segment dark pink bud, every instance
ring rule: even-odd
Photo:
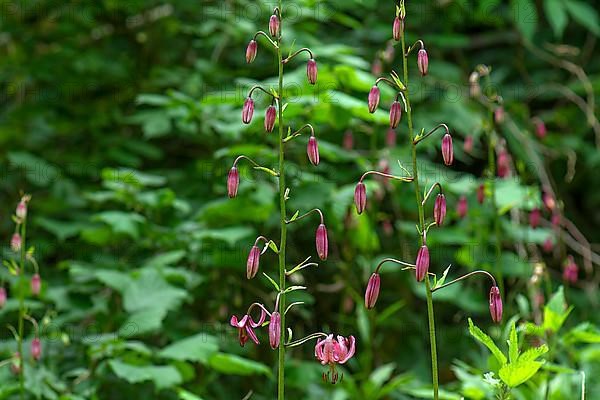
[[[545,206],[548,211],[552,212],[554,209],[556,205],[556,203],[554,199],[549,193],[545,192],[544,192],[542,196],[542,199]]]
[[[572,284],[577,283],[578,277],[578,267],[573,258],[573,257],[569,254],[568,259],[563,271],[563,279],[567,282]]]
[[[17,217],[22,220],[23,219],[26,217],[27,213],[27,206],[26,201],[22,200],[17,204],[16,213],[15,211]]]
[[[348,150],[352,150],[354,145],[354,141],[352,132],[350,131],[346,131],[344,135],[343,141],[343,145],[344,149]]]
[[[30,284],[32,294],[36,296],[39,295],[41,288],[41,279],[40,275],[36,273],[32,277]]]
[[[320,160],[318,146],[316,138],[312,135],[309,139],[307,147],[307,154],[309,159],[312,164],[316,166],[318,165]]]
[[[529,216],[529,222],[532,229],[536,229],[539,226],[541,214],[539,209],[535,207],[531,212]]]
[[[464,143],[464,151],[467,153],[471,153],[473,149],[473,137],[469,135],[469,136],[466,137]]]
[[[468,210],[468,203],[466,198],[463,194],[460,198],[457,205],[457,213],[460,218],[464,218],[467,214]]]
[[[31,342],[31,354],[34,360],[38,361],[41,357],[42,353],[41,343],[39,338],[35,337]]]
[[[20,234],[18,233],[14,233],[11,238],[10,244],[11,248],[14,252],[19,252],[21,249],[22,244],[22,240]]]
[[[232,167],[229,172],[228,174],[227,183],[228,194],[229,198],[233,198],[236,197],[239,185],[239,173],[236,167]]]
[[[372,309],[375,305],[379,295],[380,289],[380,275],[377,273],[373,273],[369,279],[365,294],[365,305],[367,309]]]
[[[480,184],[477,190],[477,199],[479,204],[483,204],[485,197],[485,186],[482,184]]]
[[[7,293],[5,288],[4,287],[0,287],[0,309],[4,306],[7,300]]]
[[[428,249],[426,245],[424,245],[419,249],[416,261],[416,278],[419,282],[423,280],[427,274],[429,267],[430,258]]]
[[[265,119],[264,123],[265,129],[268,133],[273,131],[276,118],[276,107],[272,105],[267,108],[267,109],[265,113]]]
[[[402,108],[400,102],[396,101],[394,101],[390,109],[390,128],[395,129],[398,125],[401,119],[402,113]]]
[[[251,249],[248,256],[247,263],[247,279],[252,279],[257,273],[259,268],[260,254],[260,250],[255,244]]]
[[[395,147],[396,145],[396,132],[394,129],[390,128],[389,128],[386,135],[386,145],[389,147]]]
[[[251,40],[248,45],[247,47],[246,54],[246,59],[247,63],[251,63],[255,60],[257,53],[257,43],[255,40]]]
[[[328,255],[328,243],[327,230],[325,225],[321,223],[318,227],[316,231],[316,250],[318,255],[321,260],[326,260]]]
[[[272,37],[278,37],[279,33],[280,22],[278,17],[275,14],[270,17],[269,24],[269,32]]]
[[[538,119],[537,119],[535,123],[535,127],[536,135],[541,139],[542,139],[546,136],[547,132],[547,130],[545,124],[542,120]]]
[[[497,164],[498,164],[497,169],[498,176],[502,178],[508,177],[510,174],[510,159],[508,154],[505,150],[501,150],[498,155]]]
[[[492,319],[495,323],[500,323],[502,319],[503,307],[502,300],[500,294],[499,288],[497,286],[493,286],[490,290],[489,297],[489,304],[490,312]]]
[[[553,251],[554,245],[553,241],[551,237],[549,237],[544,241],[543,246],[543,250],[547,253],[549,253]]]
[[[449,166],[452,165],[453,161],[453,149],[452,138],[450,134],[447,133],[443,136],[442,141],[442,154],[445,165]]]
[[[360,214],[365,210],[367,197],[366,188],[366,187],[362,181],[357,184],[357,185],[355,189],[354,198],[354,200],[358,214]]]
[[[395,41],[400,41],[401,37],[402,27],[402,22],[399,17],[396,17],[393,22],[393,37]]]
[[[253,116],[254,108],[254,102],[249,96],[245,101],[243,106],[242,115],[242,120],[244,124],[249,124],[251,121]]]
[[[271,315],[269,326],[269,338],[270,346],[274,349],[278,348],[280,344],[281,330],[281,318],[280,313],[275,311]]]
[[[495,109],[494,114],[495,121],[497,124],[501,124],[504,122],[505,116],[505,111],[503,107],[501,106],[500,106]]]
[[[380,98],[380,91],[379,89],[375,84],[371,89],[368,96],[368,104],[369,112],[373,114],[376,110],[379,104]]]
[[[317,79],[317,64],[315,60],[311,58],[311,59],[308,60],[307,65],[307,76],[309,83],[313,85],[316,83]]]
[[[437,225],[437,226],[441,226],[443,223],[446,213],[446,200],[444,194],[438,194],[435,201],[434,206],[434,219]]]
[[[418,68],[422,76],[423,76],[427,75],[428,71],[429,60],[428,59],[428,55],[425,49],[420,49],[418,53],[417,58]]]

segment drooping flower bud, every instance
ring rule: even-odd
[[[42,353],[41,343],[39,338],[35,337],[31,342],[31,354],[34,360],[38,361],[41,357]]]
[[[255,60],[257,53],[257,43],[255,40],[251,40],[248,45],[246,51],[246,60],[248,64],[253,62]]]
[[[494,117],[495,121],[497,124],[501,124],[504,122],[505,116],[505,111],[503,107],[501,106],[499,106],[495,109],[494,113]]]
[[[395,129],[389,128],[386,135],[386,145],[389,147],[395,147],[396,145],[396,137],[397,137]]]
[[[365,292],[365,305],[367,309],[372,309],[375,305],[379,295],[380,289],[380,275],[377,273],[373,273],[370,278]]]
[[[236,167],[235,166],[230,169],[230,170],[228,174],[227,183],[228,194],[229,198],[233,198],[236,197],[239,185],[239,173]]]
[[[438,194],[434,203],[434,219],[435,221],[437,226],[441,226],[442,225],[445,218],[447,205],[446,207],[446,200],[444,194]]]
[[[472,152],[473,148],[473,138],[470,134],[469,136],[465,137],[464,143],[464,147],[463,148],[465,152],[469,154]]]
[[[572,284],[577,283],[578,277],[578,267],[574,260],[574,258],[570,255],[569,254],[568,259],[563,271],[563,279],[567,282]]]
[[[499,152],[497,160],[497,173],[500,178],[504,178],[509,176],[510,172],[510,159],[508,153],[503,149]]]
[[[365,210],[367,197],[366,188],[365,184],[361,181],[357,185],[355,189],[354,198],[355,206],[356,204],[357,213],[360,214]]]
[[[265,119],[264,123],[265,129],[268,133],[273,131],[276,118],[276,115],[277,111],[275,106],[271,105],[267,109],[265,113]]]
[[[323,261],[327,259],[328,255],[328,243],[327,230],[325,225],[321,223],[318,227],[316,231],[316,250],[319,257]]]
[[[429,62],[427,51],[424,49],[420,49],[417,56],[417,60],[418,68],[422,76],[426,76],[428,72],[428,68]]]
[[[317,166],[319,163],[320,159],[317,140],[313,135],[309,139],[307,147],[307,154],[310,161],[313,165]]]
[[[346,150],[352,150],[354,145],[354,140],[353,135],[351,131],[346,131],[344,135],[343,142],[343,148]]]
[[[279,312],[274,311],[271,315],[269,326],[269,338],[270,346],[274,349],[278,348],[280,344],[281,332],[281,317]]]
[[[22,200],[18,203],[15,214],[21,220],[22,220],[26,217],[27,213],[27,205],[25,200]]]
[[[539,226],[541,214],[539,209],[535,207],[530,213],[529,218],[529,222],[532,229],[536,229]]]
[[[248,256],[247,263],[247,279],[252,279],[257,273],[259,268],[260,254],[260,250],[258,246],[254,245],[251,249]]]
[[[402,22],[399,17],[395,17],[394,21],[393,22],[393,37],[395,41],[400,41],[401,37],[402,26]]]
[[[551,237],[549,237],[544,241],[543,246],[543,250],[547,253],[549,253],[553,251],[554,245],[553,241]]]
[[[252,98],[248,97],[244,102],[242,113],[242,120],[244,124],[249,124],[251,121],[253,116],[254,108],[254,102]]]
[[[537,138],[543,139],[547,134],[547,130],[544,122],[540,119],[536,119],[535,123],[535,127],[536,135],[539,137]]]
[[[484,184],[480,184],[477,190],[477,199],[479,204],[483,204],[485,197],[485,188]]]
[[[379,104],[380,98],[380,90],[375,84],[370,90],[368,97],[368,104],[369,112],[373,114],[376,110]]]
[[[40,275],[36,273],[32,277],[30,282],[30,286],[32,294],[35,296],[39,295],[41,288],[41,279]]]
[[[269,32],[272,37],[278,37],[279,33],[280,22],[278,16],[274,14],[270,16],[269,25]]]
[[[19,233],[14,233],[11,238],[10,244],[11,248],[14,252],[19,252],[21,249],[22,241],[21,237]]]
[[[390,128],[395,129],[398,125],[401,119],[402,113],[402,109],[401,104],[398,100],[394,101],[390,109]]]
[[[442,144],[441,146],[442,150],[442,154],[445,165],[449,166],[452,165],[453,161],[453,151],[452,136],[447,133],[443,136],[442,140]]]
[[[502,299],[501,298],[499,289],[497,286],[493,286],[490,290],[489,297],[489,306],[490,312],[492,319],[495,323],[500,323],[502,319],[503,309]]]
[[[416,271],[416,277],[417,281],[422,281],[428,273],[430,259],[428,247],[424,244],[419,250],[417,256],[415,273]]]
[[[308,60],[307,65],[307,78],[310,84],[313,85],[316,83],[317,79],[317,64],[315,60],[311,58],[311,59]]]
[[[466,198],[463,194],[460,198],[457,205],[457,213],[460,218],[464,218],[467,214],[468,210],[468,203]]]
[[[4,306],[7,300],[7,293],[5,288],[4,287],[0,287],[0,309]]]

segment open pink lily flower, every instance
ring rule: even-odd
[[[333,334],[329,334],[325,339],[318,340],[315,346],[315,357],[320,361],[322,365],[328,365],[330,369],[327,373],[323,373],[323,377],[324,381],[329,381],[333,384],[337,383],[339,376],[336,370],[336,364],[344,364],[355,354],[355,339],[352,335],[347,338],[340,335],[339,334],[335,340]]]
[[[260,343],[253,329],[260,327],[264,322],[266,317],[266,313],[261,307],[261,314],[258,322],[255,322],[249,314],[244,315],[239,321],[237,316],[233,315],[230,320],[230,325],[238,329],[238,334],[240,345],[243,347],[248,341],[250,338],[257,345]]]

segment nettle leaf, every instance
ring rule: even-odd
[[[271,375],[271,370],[264,364],[251,360],[240,357],[236,355],[223,353],[215,353],[209,359],[209,365],[214,369],[219,372],[230,375],[240,375],[244,376],[257,374],[269,376]]]
[[[544,321],[543,326],[545,330],[549,330],[556,333],[562,326],[573,309],[573,306],[566,308],[566,302],[564,296],[564,290],[562,285],[552,297],[544,308]]]
[[[512,364],[514,362],[519,358],[518,339],[515,324],[513,323],[511,326],[511,328],[508,342],[509,346],[509,359]]]
[[[507,364],[507,359],[490,337],[486,334],[472,322],[471,318],[468,319],[469,327],[469,331],[472,336],[477,340],[488,348],[501,365]]]
[[[520,360],[515,363],[505,365],[500,369],[499,374],[500,377],[505,384],[510,387],[515,387],[525,382],[535,375],[544,362],[540,361]]]
[[[548,352],[549,350],[548,346],[544,343],[543,345],[529,349],[523,353],[519,356],[518,361],[534,361],[539,357]]]
[[[172,387],[182,383],[182,378],[178,370],[172,366],[156,366],[152,365],[146,366],[138,366],[125,363],[119,360],[110,360],[109,364],[115,375],[129,383],[138,383],[146,381],[152,381],[158,389],[160,389]]]
[[[218,351],[217,339],[213,336],[204,333],[200,333],[195,335],[178,341],[173,343],[161,350],[158,354],[161,357],[182,361],[195,361],[207,364],[210,357]]]

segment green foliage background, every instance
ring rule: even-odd
[[[255,121],[247,127],[240,122],[241,104],[251,84],[275,84],[274,52],[262,41],[255,64],[245,64],[245,46],[256,30],[265,29],[274,3],[265,1],[106,0],[94,1],[1,1],[0,56],[1,89],[0,140],[3,258],[10,259],[9,239],[14,229],[10,216],[22,190],[32,194],[28,235],[36,250],[44,283],[42,297],[28,302],[29,312],[41,321],[43,360],[27,370],[28,390],[33,399],[237,399],[254,390],[253,399],[272,399],[275,353],[265,344],[240,348],[228,317],[242,314],[251,301],[273,302],[266,279],[245,280],[244,268],[248,250],[257,234],[276,237],[278,230],[276,187],[270,178],[243,167],[239,198],[227,200],[225,178],[235,156],[242,153],[270,166],[276,165],[275,136],[263,133],[262,115],[267,99],[258,96]],[[413,80],[413,106],[418,130],[446,122],[454,133],[456,163],[452,169],[443,168],[437,140],[426,141],[420,160],[427,183],[440,179],[448,194],[450,224],[431,235],[432,269],[439,274],[451,263],[450,277],[480,267],[506,276],[505,317],[535,325],[534,287],[529,282],[536,264],[545,263],[548,273],[540,290],[549,298],[561,284],[561,268],[567,254],[574,254],[580,267],[580,283],[565,289],[565,301],[575,308],[553,335],[535,339],[548,341],[551,359],[538,375],[515,390],[518,399],[541,399],[548,379],[550,399],[572,399],[580,391],[581,371],[586,372],[588,399],[599,394],[598,268],[564,245],[548,256],[537,249],[552,232],[547,226],[534,231],[527,226],[527,211],[540,205],[544,174],[552,184],[565,214],[598,251],[600,136],[595,130],[600,74],[597,40],[600,30],[596,2],[548,0],[407,1],[408,42],[424,39],[430,55],[430,76]],[[308,345],[290,352],[288,377],[289,399],[392,399],[429,398],[429,359],[424,298],[411,275],[386,269],[377,311],[367,313],[362,305],[363,288],[373,267],[384,255],[413,260],[416,252],[414,193],[402,184],[368,181],[370,210],[358,219],[352,204],[353,188],[364,170],[380,168],[385,159],[394,173],[402,173],[397,160],[407,165],[410,156],[405,122],[398,129],[397,147],[386,147],[387,116],[384,110],[369,115],[365,98],[375,78],[370,70],[390,42],[394,1],[356,0],[285,0],[285,43],[310,47],[319,58],[319,83],[313,88],[306,84],[304,62],[287,65],[285,85],[290,104],[285,114],[294,127],[309,121],[316,127],[322,162],[315,170],[306,159],[304,138],[289,145],[290,210],[323,209],[329,231],[331,258],[296,278],[310,289],[292,299],[307,303],[289,314],[295,338],[319,329],[357,337],[357,356],[346,366],[344,382],[335,388],[321,382],[321,369]],[[492,391],[482,374],[494,368],[494,361],[468,334],[467,315],[503,347],[511,327],[490,327],[486,283],[476,281],[435,294],[441,376],[446,399],[492,399]],[[478,63],[493,66],[492,82],[504,98],[509,119],[502,131],[520,176],[498,182],[502,220],[503,258],[493,257],[490,207],[477,205],[474,194],[486,165],[482,128],[488,115],[468,97],[468,76]],[[314,221],[304,220],[290,227],[289,263],[314,254]],[[9,359],[16,345],[6,324],[15,324],[17,303],[10,295],[14,279],[2,270],[10,301],[0,311],[1,332],[0,357]],[[6,366],[0,370],[0,398],[16,397],[16,380]],[[469,199],[470,215],[461,221],[453,211],[460,194]],[[544,119],[550,133],[542,141],[534,135],[533,117]],[[275,275],[276,258],[267,254],[261,260],[261,271]],[[382,64],[384,74],[400,66],[397,53]],[[473,156],[461,150],[466,135],[476,138]],[[521,330],[521,345],[530,348],[536,336]],[[342,148],[345,132],[353,132],[354,149]],[[382,105],[385,109],[392,93],[383,91]]]

